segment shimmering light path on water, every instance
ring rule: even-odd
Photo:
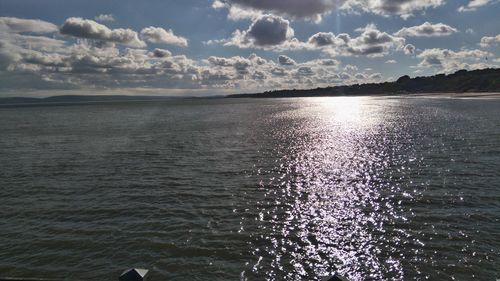
[[[114,103],[0,108],[0,195],[2,199],[0,230],[0,275],[58,277],[91,280],[114,280],[122,269],[133,266],[152,269],[152,280],[318,280],[322,276],[338,272],[354,280],[493,280],[500,277],[500,169],[500,100],[462,99],[359,98],[183,100],[166,102]]]

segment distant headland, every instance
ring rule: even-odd
[[[411,78],[407,75],[400,77],[397,81],[393,82],[363,84],[359,84],[321,88],[300,90],[296,89],[271,91],[254,94],[238,94],[226,96],[230,98],[271,98],[294,97],[310,97],[333,96],[352,96],[375,95],[394,95],[417,94],[450,93],[500,93],[500,69],[484,69],[475,71],[460,70],[450,75],[440,74],[428,77],[421,77]]]

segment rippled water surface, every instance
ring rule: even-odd
[[[337,272],[353,280],[497,280],[500,275],[500,100],[462,99],[417,99],[356,97],[348,98],[184,100],[161,102],[110,103],[0,108],[0,276],[63,278],[70,280],[114,280],[124,268],[143,267],[151,270],[151,280],[319,280],[324,276]]]

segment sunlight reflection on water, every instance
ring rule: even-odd
[[[337,272],[355,280],[388,278],[401,279],[403,275],[401,262],[402,256],[397,252],[398,241],[386,241],[385,224],[404,223],[406,217],[398,216],[398,206],[383,192],[390,190],[391,195],[398,191],[398,185],[384,180],[394,152],[387,148],[397,149],[399,145],[395,140],[387,137],[385,113],[386,107],[378,105],[373,107],[370,99],[363,98],[311,99],[308,105],[298,110],[286,112],[272,120],[275,130],[270,133],[271,138],[278,144],[268,157],[277,157],[277,166],[271,171],[261,171],[260,176],[273,175],[268,181],[261,181],[261,188],[266,191],[265,199],[259,204],[262,235],[255,237],[254,254],[260,258],[253,268],[254,272],[272,281],[286,275],[289,280],[309,280]],[[402,230],[399,236],[409,235]]]
[[[500,277],[500,222],[500,120],[498,116],[500,100],[348,97],[342,98],[268,99],[193,99],[138,103],[116,103],[0,108],[0,196],[2,200],[0,211],[0,273],[6,276],[64,278],[93,281],[110,280],[125,268],[135,266],[151,269],[151,280],[320,280],[321,276],[338,272],[352,280],[494,280]]]

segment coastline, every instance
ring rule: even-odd
[[[500,98],[500,92],[467,92],[465,93],[417,93],[413,94],[401,95],[401,97],[405,97],[426,98],[484,98],[486,99],[493,98],[495,99]]]

